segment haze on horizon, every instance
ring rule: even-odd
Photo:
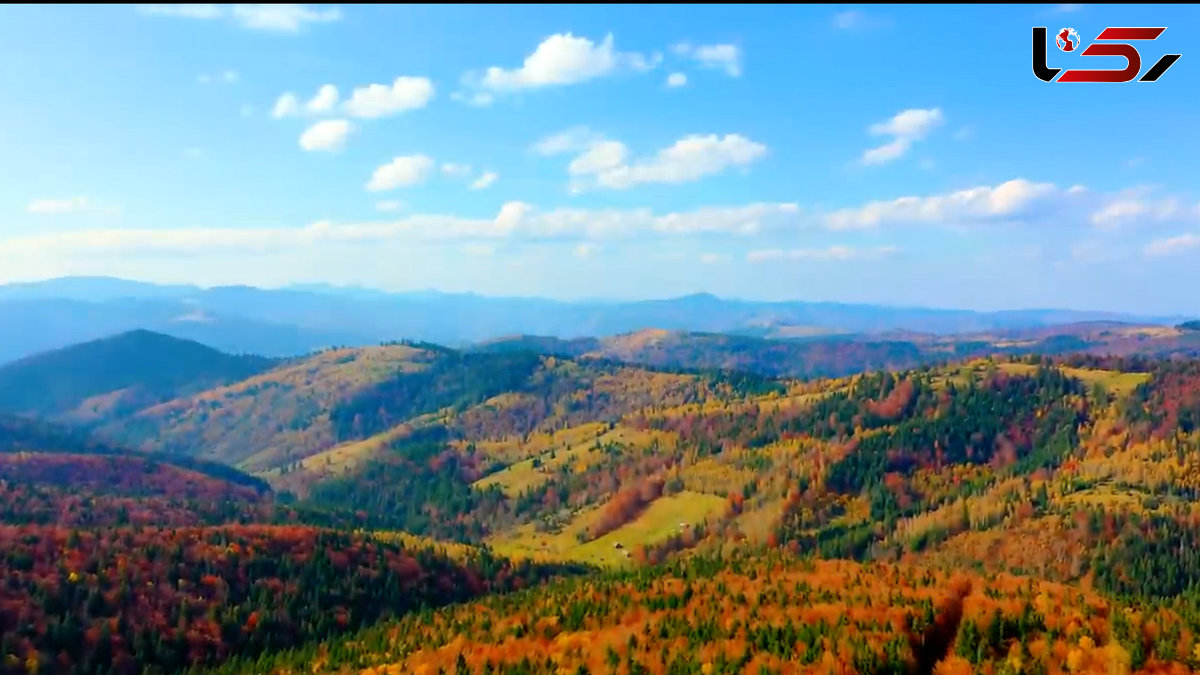
[[[169,6],[7,7],[0,11],[0,57],[22,67],[0,70],[0,88],[21,94],[0,115],[0,283],[95,274],[160,283],[278,287],[310,283],[578,300],[670,298],[704,291],[727,299],[824,301],[981,310],[1052,308],[1156,314],[1200,314],[1200,196],[1195,191],[1200,136],[1191,133],[1200,93],[1186,38],[1200,13],[1195,7],[1047,5],[961,8],[951,16],[933,7],[526,7],[214,6],[205,13]],[[1073,26],[1086,41],[1109,25],[1163,25],[1169,30],[1142,54],[1184,53],[1180,62],[1155,84],[1061,86],[1040,82],[1028,72],[1030,26]],[[971,27],[966,45],[951,46],[964,24]]]

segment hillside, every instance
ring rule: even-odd
[[[1130,607],[1083,588],[1012,575],[949,574],[906,565],[816,561],[759,552],[726,560],[700,559],[656,569],[563,582],[532,592],[483,600],[377,626],[343,640],[291,652],[267,662],[229,664],[214,673],[421,675],[432,673],[701,673],[705,674],[890,673],[1129,673],[1188,672],[1200,662],[1194,615],[1182,616],[1168,609]]]
[[[331,350],[286,364],[244,380],[142,409],[124,420],[101,427],[100,432],[127,445],[149,451],[158,451],[202,457],[259,471],[297,461],[331,446],[336,440],[329,414],[331,408],[357,391],[396,374],[421,369],[431,357],[425,350],[403,345],[394,345],[352,350]]]
[[[658,353],[742,355],[738,347],[793,343],[650,331],[594,341],[578,356],[533,353],[529,339],[465,352],[422,343],[326,351],[218,388],[152,406],[102,426],[103,437],[136,444],[142,454],[118,450],[81,433],[21,418],[0,418],[4,521],[8,526],[89,532],[102,541],[130,541],[149,550],[189,551],[175,536],[243,538],[262,556],[253,569],[308,570],[314,556],[290,562],[273,537],[334,538],[349,557],[348,583],[304,579],[343,598],[364,598],[343,625],[311,618],[303,629],[281,628],[279,642],[233,630],[246,619],[205,610],[224,648],[191,647],[188,661],[234,672],[282,672],[439,672],[607,672],[614,658],[621,672],[825,672],[838,663],[853,672],[1015,672],[1018,661],[1040,672],[1098,672],[1115,664],[1131,671],[1193,667],[1193,635],[1200,635],[1200,509],[1200,360],[1089,355],[1005,355],[826,378],[776,378],[712,367],[658,368],[621,362]],[[534,569],[592,572],[583,580],[371,627],[392,601],[370,589],[389,554],[370,542],[402,547],[431,545],[461,560],[477,556]],[[1180,339],[1180,331],[1095,325],[1073,329],[1073,338],[1141,342]],[[942,603],[955,603],[962,593],[962,622],[930,634]],[[197,554],[172,574],[205,574],[226,564]],[[223,603],[259,597],[233,571]],[[745,592],[744,615],[708,598],[724,598]],[[163,663],[182,663],[158,647],[134,647]],[[413,592],[440,593],[436,579],[423,578]],[[317,646],[314,641],[361,628],[363,633]],[[547,655],[521,662],[533,639]],[[1052,337],[992,335],[992,343]],[[313,616],[290,604],[279,617]],[[244,489],[252,481],[269,481],[274,491]],[[34,638],[7,653],[28,654]],[[31,563],[7,557],[4,570]],[[92,657],[67,650],[70,663]],[[159,627],[168,645],[179,635]]]
[[[228,355],[200,344],[147,331],[138,330],[33,356],[0,367],[0,410],[17,413],[61,417],[84,423],[116,418],[157,403],[247,378],[272,366],[274,361],[261,357]]]
[[[301,527],[229,526],[208,528],[134,529],[81,532],[64,528],[0,526],[0,563],[7,581],[0,590],[0,631],[6,660],[2,672],[96,673],[181,672],[190,667],[219,664],[240,655],[253,657],[352,630],[377,620],[494,592],[529,586],[553,575],[580,570],[523,563],[514,565],[483,553],[458,562],[431,548],[414,548],[359,535]]]
[[[798,337],[772,333],[772,337],[738,334],[702,333],[649,329],[603,338],[580,338],[567,340],[546,336],[521,335],[495,339],[472,346],[473,350],[488,353],[527,351],[586,359],[603,359],[660,369],[743,371],[771,377],[801,378],[840,377],[875,370],[906,370],[924,365],[989,356],[1080,353],[1158,357],[1200,357],[1200,334],[1180,328],[1107,322],[1090,322],[949,336],[903,331],[873,335],[814,335]]]

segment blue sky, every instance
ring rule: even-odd
[[[571,298],[648,298],[702,291],[744,298],[829,300],[993,309],[1031,306],[1200,313],[1194,290],[1200,280],[1200,78],[1194,65],[1200,10],[1175,6],[825,7],[387,7],[340,5],[140,6],[0,7],[0,91],[0,282],[100,273],[153,281],[274,286],[307,282]],[[1144,70],[1164,52],[1184,55],[1157,83],[1047,84],[1033,77],[1030,65],[1031,26],[1074,27],[1086,42],[1107,26],[1168,26],[1158,41],[1140,44]],[[1049,45],[1051,67],[1120,67],[1120,58],[1067,55]]]

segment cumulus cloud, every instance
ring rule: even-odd
[[[499,175],[498,173],[491,171],[485,171],[481,176],[471,183],[470,188],[473,190],[480,190],[488,188],[498,179]]]
[[[706,68],[722,70],[731,77],[739,77],[742,73],[742,56],[740,48],[731,44],[721,44],[694,46],[687,43],[681,43],[674,46],[673,50],[677,55],[694,60],[701,66]]]
[[[321,9],[305,4],[237,4],[229,5],[207,4],[188,5],[180,4],[167,4],[163,5],[143,4],[136,7],[141,14],[196,20],[212,20],[226,18],[245,28],[271,32],[296,33],[309,24],[328,23],[343,18],[340,9],[336,7]]]
[[[349,99],[343,103],[342,110],[346,115],[362,118],[377,118],[423,107],[434,97],[434,86],[428,78],[400,76],[391,85],[373,84],[353,89]],[[304,114],[315,116],[331,114],[336,110],[339,100],[339,90],[334,84],[325,84],[306,102],[302,103],[294,92],[286,92],[277,99],[271,114],[276,119]]]
[[[384,191],[422,183],[428,178],[436,163],[426,155],[417,155],[396,157],[389,163],[379,166],[374,172],[366,187],[370,191]]]
[[[401,76],[396,78],[390,85],[380,84],[372,84],[354,89],[350,97],[343,106],[344,111],[351,116],[365,118],[376,118],[392,115],[409,110],[425,107],[434,95],[434,86],[428,78],[420,77]]]
[[[644,183],[678,184],[692,181],[736,167],[745,167],[765,157],[768,147],[738,134],[716,135],[689,135],[650,157],[631,160],[628,148],[618,141],[593,139],[567,166],[572,177],[571,190],[576,191],[591,189],[625,189]],[[553,137],[542,142],[556,150],[567,147],[566,143]]]
[[[288,92],[281,95],[276,101],[272,109],[271,116],[276,119],[293,116],[299,114],[301,107],[299,100],[295,94]]]
[[[634,52],[617,52],[612,33],[597,43],[588,38],[568,33],[549,35],[517,68],[489,67],[482,73],[468,72],[463,77],[463,84],[476,94],[460,93],[455,98],[479,105],[489,105],[495,94],[552,86],[576,84],[622,71],[645,71],[656,67],[662,55],[647,56]]]
[[[674,72],[669,74],[666,81],[666,86],[673,88],[682,87],[687,84],[687,74],[680,72]]]
[[[902,111],[889,120],[871,125],[867,131],[872,135],[891,136],[892,140],[879,146],[864,151],[861,160],[864,165],[874,165],[889,162],[904,156],[915,142],[924,139],[933,129],[944,123],[944,117],[939,107],[930,109],[910,109]]]
[[[333,119],[317,122],[304,131],[299,138],[299,144],[305,151],[334,151],[343,149],[348,137],[353,130],[353,126],[348,120],[340,119]]]
[[[336,105],[339,99],[339,93],[337,87],[331,84],[327,84],[320,87],[317,93],[305,105],[305,110],[311,114],[323,114],[332,111]]]
[[[572,160],[568,166],[568,172],[573,175],[579,175],[598,174],[621,167],[626,163],[629,153],[625,145],[617,141],[598,141]]]
[[[863,260],[877,260],[894,254],[898,249],[891,247],[880,247],[865,249],[836,245],[824,248],[768,249],[750,251],[746,256],[746,260],[752,262],[791,261],[818,262]]]
[[[836,230],[869,229],[883,225],[901,223],[929,223],[956,224],[1013,218],[1028,214],[1039,208],[1046,214],[1069,193],[1050,183],[1036,183],[1023,179],[1014,179],[995,186],[981,186],[953,192],[922,197],[908,196],[886,201],[873,201],[858,207],[835,210],[825,215],[825,226]]]

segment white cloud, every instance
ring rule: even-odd
[[[592,257],[599,249],[599,245],[592,243],[582,243],[575,247],[573,254],[577,257],[586,259]]]
[[[404,207],[404,203],[402,201],[394,200],[384,200],[376,203],[376,210],[383,212],[395,212],[400,210]]]
[[[301,109],[299,100],[295,94],[288,92],[281,95],[276,101],[272,110],[271,116],[276,119],[297,115]]]
[[[336,151],[344,148],[347,139],[354,127],[348,120],[340,119],[332,119],[317,122],[304,131],[299,138],[299,146],[306,151]]]
[[[728,44],[722,44],[693,46],[687,43],[681,43],[674,46],[673,51],[678,55],[693,59],[703,67],[722,70],[731,77],[738,77],[742,74],[741,51],[736,45]]]
[[[1108,202],[1090,216],[1091,223],[1098,228],[1109,230],[1132,224],[1157,223],[1175,220],[1184,215],[1184,210],[1176,199],[1171,198],[1151,199],[1127,194]]]
[[[931,109],[910,109],[902,111],[889,120],[884,122],[874,124],[869,128],[869,132],[874,135],[888,135],[905,138],[916,139],[922,138],[931,130],[942,123],[944,118],[939,108]]]
[[[489,105],[493,99],[491,94],[510,92],[549,86],[561,86],[579,83],[625,70],[646,71],[657,66],[662,56],[657,54],[648,58],[638,53],[616,52],[613,34],[608,34],[601,43],[595,43],[591,39],[568,33],[561,33],[546,37],[518,68],[507,69],[496,66],[489,67],[481,74],[470,72],[463,76],[464,85],[473,90],[487,92],[483,95],[458,94],[455,98],[481,105]]]
[[[889,120],[871,125],[867,131],[872,135],[892,136],[892,140],[880,146],[864,151],[861,160],[863,164],[870,165],[886,163],[902,157],[911,147],[914,142],[923,139],[934,129],[944,123],[944,117],[939,107],[930,109],[910,109],[902,111]]]
[[[471,190],[481,190],[490,187],[498,179],[499,175],[498,173],[491,171],[486,171],[470,185]]]
[[[576,239],[584,241],[645,236],[752,235],[764,229],[777,229],[796,224],[800,209],[793,203],[759,203],[729,207],[707,207],[689,211],[657,215],[649,209],[559,209],[543,211],[521,201],[505,203],[494,218],[473,219],[447,215],[415,215],[398,220],[357,223],[318,222],[298,228],[171,228],[70,230],[0,239],[0,251],[7,255],[94,255],[106,253],[152,254],[196,254],[214,251],[262,252],[333,243],[373,244],[382,242],[459,241],[490,241],[520,237],[532,240]],[[433,169],[430,161],[425,171]]]
[[[277,32],[297,32],[307,24],[332,22],[343,18],[340,9],[336,7],[325,9],[315,9],[311,5],[299,4],[233,4],[232,9],[232,16],[236,22],[244,27],[252,29]]]
[[[374,172],[366,187],[370,191],[383,191],[422,183],[427,179],[435,166],[435,162],[430,158],[424,155],[412,155],[394,158],[390,163],[379,166]]]
[[[572,160],[568,166],[568,172],[573,175],[582,175],[597,174],[618,168],[625,164],[628,158],[628,151],[625,145],[617,141],[598,141]]]
[[[208,4],[186,5],[177,4],[155,5],[137,5],[137,11],[143,14],[187,19],[208,20],[228,18],[245,28],[274,32],[299,32],[306,24],[326,23],[338,20],[343,17],[339,8],[318,9],[306,4],[238,4],[228,5]]]
[[[306,102],[302,104],[298,96],[292,92],[286,92],[277,99],[272,111],[272,117],[277,119],[305,114],[317,116],[330,113],[335,109],[339,99],[339,92],[337,86],[330,84],[325,84],[318,88],[317,92]]]
[[[224,14],[223,10],[219,5],[213,4],[142,4],[137,6],[137,10],[143,14],[203,20],[221,18]]]
[[[343,109],[351,116],[366,118],[376,118],[425,107],[434,95],[434,87],[429,78],[402,76],[396,78],[391,85],[372,84],[354,89],[349,99],[343,104]]]
[[[240,74],[235,70],[230,69],[214,75],[204,74],[197,77],[198,82],[202,84],[220,83],[227,84],[233,84],[240,80]]]
[[[1177,254],[1200,248],[1200,234],[1189,233],[1158,240],[1152,242],[1146,246],[1143,251],[1147,257],[1159,257]]]
[[[88,211],[91,205],[87,197],[77,196],[60,199],[46,199],[34,200],[27,205],[26,209],[30,214],[49,215],[76,213]]]
[[[583,150],[596,143],[604,140],[602,135],[584,126],[577,126],[546,137],[538,141],[531,149],[535,152],[548,156]]]
[[[339,99],[339,93],[337,87],[331,84],[327,84],[320,87],[317,93],[305,105],[305,110],[311,114],[318,114],[327,113],[333,110]]]
[[[472,173],[472,168],[468,165],[448,162],[442,164],[441,169],[442,174],[450,177],[459,178],[468,178]]]
[[[902,157],[908,150],[911,146],[911,140],[903,138],[898,138],[888,143],[864,151],[862,158],[862,163],[867,165],[880,164],[888,162]]]
[[[1057,200],[1064,199],[1068,192],[1048,183],[1036,183],[1023,179],[1014,179],[995,186],[982,186],[944,194],[923,197],[909,196],[887,201],[873,201],[859,207],[836,210],[824,215],[825,227],[836,230],[867,229],[889,224],[904,223],[966,224],[974,222],[1013,218],[1028,214],[1035,208],[1055,206]]]
[[[625,189],[644,183],[659,183],[676,184],[693,181],[735,167],[744,167],[764,157],[768,147],[738,134],[728,134],[722,137],[711,134],[706,136],[696,135],[687,136],[652,156],[630,162],[628,149],[621,142],[602,140],[593,142],[569,164],[568,171],[574,177],[571,187],[576,191],[594,188]]]
[[[868,249],[860,249],[836,245],[821,249],[804,248],[792,249],[767,249],[750,251],[746,256],[746,260],[752,262],[791,261],[821,262],[861,260],[877,260],[894,254],[898,249],[891,247],[880,247]]]
[[[666,81],[666,85],[673,88],[686,86],[687,82],[687,77],[685,73],[679,72],[672,72],[668,77]]]

